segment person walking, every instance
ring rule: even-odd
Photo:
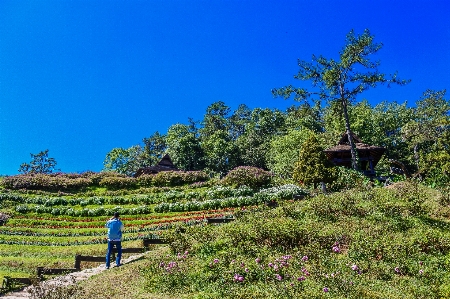
[[[120,266],[122,251],[121,240],[122,242],[122,232],[124,228],[123,224],[119,218],[120,216],[118,212],[115,212],[113,217],[107,221],[105,225],[108,229],[108,236],[107,234],[108,242],[108,247],[106,257],[106,268],[109,269],[110,267],[110,258],[113,248],[116,247],[117,249],[116,266]]]

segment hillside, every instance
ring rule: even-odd
[[[199,225],[178,221],[169,229],[158,231],[158,236],[170,241],[168,245],[156,245],[145,258],[118,269],[112,269],[84,282],[72,290],[73,297],[68,296],[69,291],[60,291],[60,298],[97,298],[107,296],[126,298],[402,298],[450,298],[450,219],[449,194],[422,185],[413,181],[405,181],[389,187],[371,187],[363,184],[354,189],[326,195],[307,196],[304,200],[278,200],[279,207],[273,208],[260,204],[226,211],[237,219],[232,223],[218,225]],[[69,256],[82,248],[104,253],[105,245],[100,244],[68,246]],[[1,248],[2,256],[2,269],[14,266],[13,257],[4,258],[11,245],[2,244]],[[43,255],[38,246],[26,245],[22,257]],[[130,217],[124,223],[134,226],[134,221]],[[137,241],[130,241],[126,246],[137,246]],[[22,220],[11,218],[7,224]],[[57,247],[50,247],[54,255]]]

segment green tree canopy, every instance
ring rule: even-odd
[[[42,173],[46,174],[51,173],[54,171],[57,164],[56,160],[54,158],[48,157],[48,154],[49,150],[47,149],[43,151],[42,151],[37,154],[30,154],[32,159],[30,163],[22,163],[18,171],[22,173]]]
[[[323,148],[320,144],[315,134],[311,134],[309,138],[303,144],[299,154],[298,159],[294,166],[293,179],[296,181],[306,185],[311,185],[315,188],[317,184],[321,182],[325,182],[329,179],[330,173],[328,168],[330,165],[324,153]]]
[[[327,59],[322,56],[312,56],[313,63],[298,59],[299,73],[293,77],[296,79],[311,81],[313,86],[310,90],[303,88],[290,85],[285,87],[273,89],[272,92],[274,96],[280,96],[286,99],[294,95],[294,100],[301,101],[314,97],[320,100],[333,101],[339,102],[342,108],[346,131],[351,147],[352,161],[352,165],[354,169],[358,168],[355,145],[351,136],[351,130],[347,106],[356,100],[357,96],[370,88],[383,83],[405,85],[408,81],[398,79],[396,74],[389,77],[378,71],[379,62],[370,60],[370,57],[381,49],[382,43],[374,43],[374,38],[366,28],[363,34],[357,35],[352,31],[346,36],[346,44],[339,53],[339,60]]]

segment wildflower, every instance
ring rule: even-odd
[[[351,267],[351,268],[353,271],[357,271],[359,269],[357,265],[355,264],[354,263]]]
[[[219,262],[219,260],[217,258],[213,260],[214,264],[220,263]]]
[[[245,279],[244,278],[243,276],[236,273],[234,276],[234,281],[237,282],[241,282]]]
[[[423,268],[422,270],[421,268],[419,271],[419,275],[420,273],[422,275],[424,272]]]
[[[277,274],[276,273],[275,278],[279,281],[281,281],[283,279],[281,275]]]
[[[303,276],[297,278],[298,281],[303,281],[307,279]]]
[[[273,263],[269,263],[268,265],[269,267],[273,267]]]
[[[249,272],[249,269],[247,268],[245,268],[245,272]]]
[[[260,258],[256,258],[255,261],[256,263],[260,263],[261,259]]]
[[[241,262],[240,266],[242,267],[246,267],[245,266],[244,262]]]
[[[329,289],[326,287],[324,287],[323,290],[325,292],[329,292]]]
[[[340,253],[341,249],[340,251],[340,248],[336,245],[332,247],[332,251],[336,253]]]
[[[423,261],[419,261],[419,265],[423,266],[421,265],[423,265]]]
[[[394,271],[397,273],[400,273],[400,271],[399,267],[395,267]]]
[[[308,261],[308,256],[304,255],[306,256],[303,256],[301,260],[304,262]]]

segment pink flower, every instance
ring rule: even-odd
[[[341,252],[340,248],[336,245],[332,247],[332,251],[336,253],[340,253]]]
[[[422,270],[421,268],[419,271],[419,275],[420,273],[422,275],[424,272],[423,268]]]
[[[297,278],[298,281],[303,281],[307,279],[303,276]]]
[[[275,278],[279,281],[281,281],[283,279],[281,275],[277,274],[276,273]]]
[[[308,261],[308,256],[304,255],[306,256],[303,256],[301,260],[304,262]]]
[[[394,271],[397,273],[400,273],[400,271],[399,267],[395,267]]]
[[[260,258],[256,258],[255,261],[256,263],[260,263],[261,259]]]
[[[325,292],[329,292],[329,289],[326,287],[324,287],[323,290]]]
[[[358,266],[355,264],[354,263],[351,267],[351,268],[353,271],[357,271],[358,270]]]
[[[245,268],[245,272],[249,272],[249,269],[247,268]]]
[[[220,263],[219,262],[219,260],[217,258],[213,260],[214,264]]]
[[[234,276],[234,281],[237,282],[242,282],[244,279],[244,277],[236,273]]]
[[[268,265],[269,267],[273,267],[273,263],[269,263]]]

